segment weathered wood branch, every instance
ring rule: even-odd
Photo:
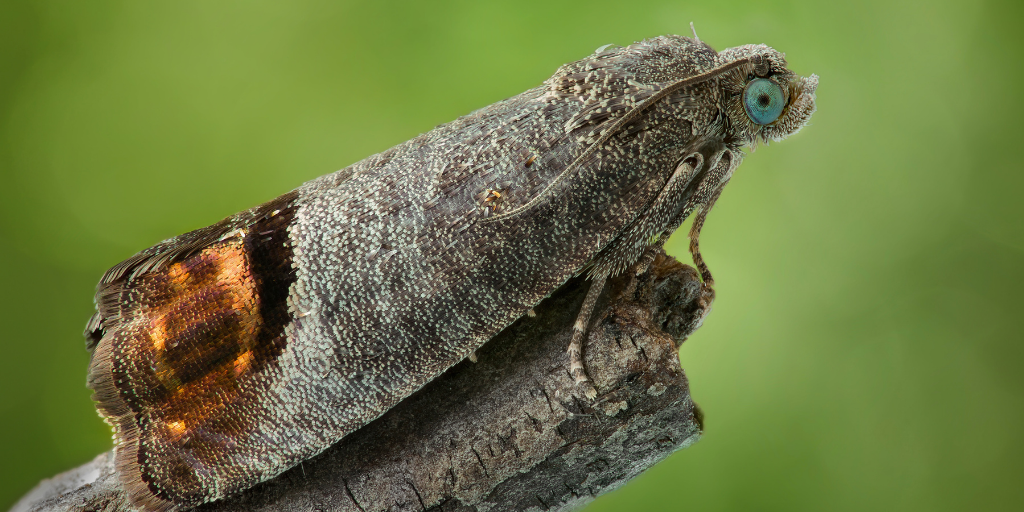
[[[594,402],[581,397],[568,373],[566,349],[586,287],[582,280],[573,280],[537,308],[537,316],[522,318],[478,351],[478,363],[464,361],[372,423],[349,436],[320,455],[245,493],[200,508],[212,511],[307,511],[311,510],[388,511],[562,510],[578,507],[602,493],[612,490],[672,453],[695,442],[701,433],[701,414],[689,395],[688,384],[677,358],[677,345],[700,325],[700,311],[696,301],[701,284],[695,270],[661,254],[648,272],[638,278],[629,274],[611,281],[595,310],[585,354],[587,368],[600,394]],[[85,465],[42,482],[13,508],[18,511],[97,510],[126,512],[129,508],[113,472],[111,451]]]

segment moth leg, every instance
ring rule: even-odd
[[[597,392],[593,384],[586,374],[582,353],[582,345],[593,310],[597,300],[604,288],[607,278],[603,273],[595,276],[591,284],[574,326],[572,339],[568,348],[569,362],[569,370],[576,384],[584,393],[587,398],[592,399],[596,398]]]
[[[728,180],[724,180],[714,191],[700,209],[693,222],[689,235],[690,240],[689,249],[695,265],[701,276],[702,282],[701,294],[698,303],[702,311],[700,315],[700,324],[710,311],[710,307],[715,297],[713,277],[700,252],[699,245],[699,238],[701,230],[708,214],[721,194]]]
[[[639,276],[646,272],[654,261],[669,237],[670,233],[664,231],[656,240],[655,242],[646,248],[637,262],[634,266],[635,270],[635,276]]]

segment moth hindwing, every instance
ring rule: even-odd
[[[645,251],[660,244],[695,210],[691,249],[703,277],[705,313],[713,297],[711,276],[696,244],[704,219],[742,159],[742,147],[783,138],[804,126],[813,111],[817,77],[800,78],[786,69],[781,53],[760,44],[715,51],[698,40],[668,35],[600,52],[564,66],[540,86],[477,111],[335,173],[314,180],[273,201],[147,249],[107,271],[97,288],[97,312],[85,330],[92,356],[88,382],[101,413],[115,430],[118,475],[132,503],[150,511],[183,509],[216,500],[270,478],[316,454],[378,416],[468,355],[575,275],[587,272],[594,280],[572,338],[569,364],[583,394],[597,395],[583,368],[581,354],[591,306],[606,279],[631,268],[643,269]]]

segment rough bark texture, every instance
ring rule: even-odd
[[[581,397],[567,371],[566,347],[588,283],[574,279],[536,309],[537,316],[522,318],[480,349],[477,363],[462,362],[377,420],[349,436],[320,455],[236,497],[200,507],[212,511],[309,511],[313,510],[382,511],[564,510],[580,507],[598,495],[614,489],[673,452],[696,442],[701,432],[701,413],[689,395],[687,380],[677,358],[677,345],[699,326],[702,315],[696,301],[701,284],[695,270],[661,254],[648,272],[636,279],[631,273],[611,281],[595,310],[585,354],[587,368],[600,394],[594,402]],[[19,511],[91,510],[130,511],[114,474],[111,451],[84,465],[41,483],[12,509]]]

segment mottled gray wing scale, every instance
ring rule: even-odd
[[[734,81],[752,65],[744,56],[724,64],[706,44],[680,38],[661,38],[625,48],[606,51],[563,67],[542,86],[480,110],[335,173],[307,183],[289,195],[287,239],[293,282],[289,282],[284,350],[260,374],[260,392],[245,412],[249,429],[221,446],[225,458],[235,462],[227,476],[222,466],[196,464],[201,491],[181,503],[202,503],[250,487],[313,455],[379,415],[465,357],[576,274],[588,270],[602,279],[626,269],[650,243],[675,228],[706,194],[696,186],[708,175],[704,164],[722,155],[723,140],[698,137],[716,123],[725,123],[716,107],[718,86],[711,83],[723,75]],[[158,246],[110,270],[111,280],[196,251],[210,240],[184,237],[167,247]],[[103,320],[89,321],[90,332],[102,332]],[[244,213],[229,221],[247,227]]]

